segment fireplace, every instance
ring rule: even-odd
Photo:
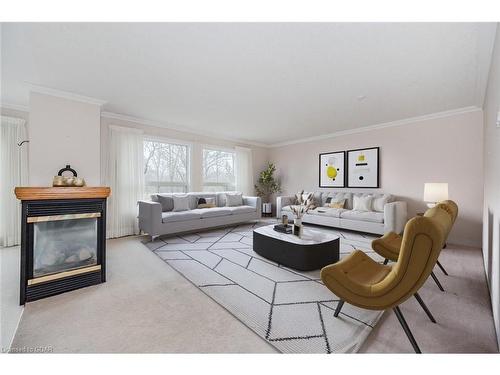
[[[16,195],[22,202],[21,274],[21,285],[20,300],[21,304],[76,289],[105,282],[105,243],[106,199],[109,194],[109,188],[16,188]]]

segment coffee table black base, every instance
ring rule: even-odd
[[[265,258],[287,267],[303,271],[318,270],[329,264],[336,263],[339,259],[339,238],[332,241],[318,244],[307,245],[297,244],[290,242],[281,240],[254,232],[253,235],[253,248],[255,252]]]

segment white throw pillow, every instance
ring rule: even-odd
[[[354,197],[353,210],[362,211],[372,211],[372,204],[373,196],[369,195],[365,196],[357,196],[355,195]]]
[[[391,198],[391,196],[387,194],[385,194],[380,196],[374,197],[372,202],[373,210],[379,212],[383,212],[385,204],[387,204]]]
[[[173,210],[173,212],[176,212],[189,210],[189,196],[187,195],[174,195],[172,196],[174,205]]]
[[[242,206],[243,204],[242,193],[234,193],[232,194],[226,193],[226,206],[229,207]]]

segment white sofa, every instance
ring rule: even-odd
[[[353,210],[353,196],[357,195],[361,196],[370,195],[381,198],[382,194],[353,193],[349,192],[314,192],[314,197],[318,207],[303,216],[303,223],[307,223],[377,234],[384,234],[392,231],[398,233],[402,232],[407,221],[407,204],[403,201],[395,201],[393,195],[385,194],[387,202],[383,207],[383,211],[359,211]],[[290,206],[295,204],[296,200],[295,196],[281,196],[277,198],[277,215],[279,218],[286,214],[292,220],[294,216]],[[342,199],[346,199],[346,203],[345,208],[341,209],[323,207],[330,196],[333,200]]]
[[[172,234],[240,223],[260,219],[261,217],[261,198],[257,197],[253,197],[243,196],[243,205],[232,207],[226,207],[225,192],[213,193],[200,193],[192,192],[187,194],[189,197],[189,210],[176,212],[173,211],[173,194],[155,194],[151,195],[151,201],[139,201],[139,229],[153,237],[168,234]],[[216,207],[212,208],[197,208],[198,198],[215,198]],[[158,195],[162,196],[161,203]]]

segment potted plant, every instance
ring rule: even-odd
[[[257,185],[254,185],[257,195],[262,198],[263,203],[262,208],[262,213],[265,215],[271,215],[272,211],[272,204],[269,202],[271,194],[277,193],[281,192],[281,186],[274,176],[276,169],[275,165],[269,162],[267,168],[261,172],[258,181]]]

